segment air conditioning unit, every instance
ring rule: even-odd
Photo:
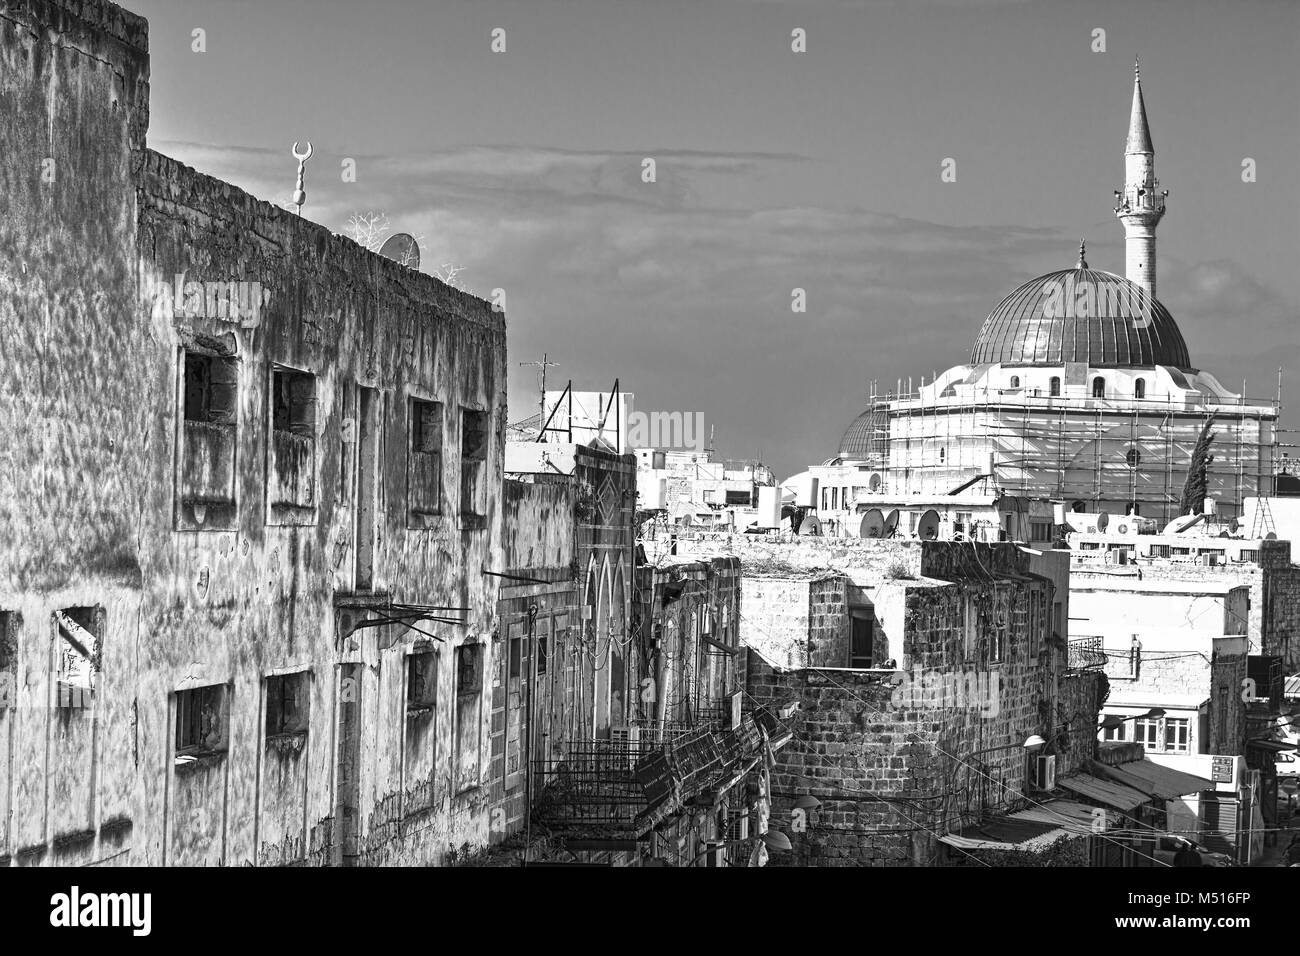
[[[742,692],[738,691],[727,698],[728,710],[728,729],[735,729],[740,727],[742,716]]]
[[[1055,789],[1056,769],[1056,755],[1042,755],[1031,758],[1030,788],[1041,791],[1049,791]]]
[[[667,479],[653,476],[639,475],[638,480],[638,506],[644,510],[658,510],[666,508],[667,502]]]
[[[638,760],[640,754],[641,728],[637,726],[618,726],[610,728],[610,741],[614,747],[625,747],[633,764]]]

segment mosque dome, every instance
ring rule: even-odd
[[[888,457],[888,414],[886,405],[876,404],[866,410],[851,423],[844,433],[839,446],[838,458],[851,461],[866,461],[883,460]]]
[[[984,322],[972,351],[971,364],[1009,364],[1060,365],[1071,362],[1087,363],[1090,367],[1146,367],[1162,365],[1191,369],[1188,351],[1181,333],[1169,311],[1143,287],[1118,275],[1088,268],[1082,254],[1076,268],[1046,274],[1021,285],[1002,300]]]

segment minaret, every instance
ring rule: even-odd
[[[1140,83],[1140,68],[1135,60],[1135,77],[1130,122],[1125,152],[1125,184],[1123,190],[1115,192],[1117,204],[1114,212],[1124,225],[1126,236],[1126,278],[1145,289],[1152,298],[1156,298],[1156,249],[1155,228],[1164,214],[1167,191],[1161,191],[1154,172],[1154,151]]]

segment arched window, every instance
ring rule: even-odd
[[[1134,398],[1141,399],[1145,398],[1145,380],[1142,378],[1137,378],[1134,384]]]
[[[1050,379],[1049,392],[1050,396],[1055,397],[1060,396],[1061,392],[1061,379],[1058,377],[1053,377]]]
[[[1105,381],[1103,377],[1099,376],[1092,381],[1092,397],[1097,398],[1103,398],[1105,393]]]
[[[939,461],[942,463],[946,461],[946,448],[942,447],[939,450]]]
[[[1010,380],[1010,388],[1020,388],[1020,380],[1019,376],[1012,376]]]
[[[1127,450],[1125,457],[1127,464],[1132,468],[1137,468],[1141,462],[1141,452],[1136,448],[1131,448]]]

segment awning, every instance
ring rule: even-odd
[[[1083,773],[1078,773],[1059,779],[1057,783],[1059,787],[1077,795],[1097,802],[1124,812],[1129,812],[1150,800],[1150,796],[1144,792],[1114,781],[1108,780]]]
[[[1248,740],[1246,746],[1275,753],[1290,751],[1295,751],[1299,748],[1297,744],[1273,740]]]
[[[957,833],[950,833],[940,837],[940,842],[960,850],[994,849],[999,850],[1040,850],[1065,835],[1065,831],[1052,825],[1023,821],[1014,821],[1009,818],[999,817],[962,830]]]
[[[1166,800],[1215,788],[1214,781],[1159,765],[1145,759],[1115,766],[1093,764],[1092,768],[1104,777],[1145,793]]]
[[[1087,835],[1093,826],[1094,809],[1072,801],[1059,799],[1010,815],[994,817],[955,833],[940,836],[940,842],[961,850],[995,849],[1041,852],[1063,837]]]
[[[1286,677],[1284,683],[1284,696],[1290,698],[1300,697],[1300,674],[1296,675],[1291,675]]]

